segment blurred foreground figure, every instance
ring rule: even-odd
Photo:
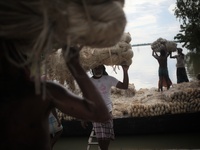
[[[75,48],[70,48],[68,52],[68,56],[66,64],[82,91],[84,98],[76,96],[69,92],[62,86],[49,81],[41,81],[41,88],[45,83],[46,91],[46,97],[44,100],[41,93],[44,93],[43,88],[39,89],[41,94],[37,95],[36,96],[34,82],[30,78],[28,66],[18,67],[27,59],[17,51],[13,43],[7,40],[0,40],[0,121],[1,119],[0,128],[0,150],[49,150],[51,149],[48,117],[53,108],[57,108],[62,112],[80,119],[101,122],[107,121],[111,117],[104,102],[98,91],[92,83],[88,76],[79,64],[79,49]]]
[[[113,46],[120,40],[125,28],[126,22],[125,14],[123,10],[124,0],[34,0],[30,1],[24,0],[1,0],[0,3],[0,121],[1,119],[0,128],[1,135],[0,140],[0,150],[51,150],[50,143],[48,117],[53,108],[57,108],[64,113],[77,118],[84,120],[102,122],[107,121],[111,117],[98,91],[88,77],[79,62],[79,49],[70,47],[65,48],[64,58],[66,62],[67,67],[82,91],[83,98],[75,95],[69,92],[62,86],[49,81],[40,81],[41,57],[44,59],[55,50],[59,49],[64,45],[80,45],[98,47],[102,47]],[[32,76],[34,81],[30,79],[30,71]]]

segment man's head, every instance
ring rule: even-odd
[[[103,75],[108,75],[106,71],[106,69],[104,65],[100,65],[92,69],[92,74],[93,72],[94,77],[101,77]]]
[[[177,48],[177,52],[180,54],[181,54],[183,50],[181,49],[183,48]]]

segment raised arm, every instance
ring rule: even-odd
[[[157,59],[159,57],[157,53],[156,52],[152,50],[152,56]]]
[[[169,57],[170,55],[172,53],[167,51],[166,53],[166,57]]]
[[[70,93],[63,88],[62,88],[57,85],[57,88],[53,87],[53,90],[51,86],[51,94],[53,93],[55,107],[56,107],[63,112],[71,116],[84,120],[100,122],[103,122],[107,120],[111,117],[103,100],[101,96],[98,91],[93,84],[90,79],[81,66],[79,62],[79,50],[76,48],[70,48],[69,52],[68,52],[67,56],[69,56],[66,60],[66,64],[68,67],[71,73],[75,79],[79,86],[82,91],[83,97],[85,98],[79,97],[77,96],[71,93]],[[67,53],[66,51],[65,54]]]
[[[119,81],[116,86],[117,88],[122,89],[128,89],[129,82],[129,78],[128,73],[129,66],[125,65],[122,65],[123,73],[123,82],[121,82]]]

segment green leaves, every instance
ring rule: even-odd
[[[200,54],[200,4],[199,0],[177,0],[176,4],[175,13],[174,13],[177,19],[178,17],[181,23],[180,27],[181,29],[177,35],[173,38],[180,42],[184,43],[183,46],[192,51],[199,52]]]

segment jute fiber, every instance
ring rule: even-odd
[[[97,47],[101,48],[115,45],[120,39],[124,31],[126,23],[126,18],[123,10],[124,0],[33,0],[29,1],[25,0],[0,0],[0,39],[4,39],[12,41],[15,45],[19,53],[26,54],[29,58],[26,63],[30,63],[32,74],[37,80],[40,77],[41,57],[42,55],[44,59],[53,52],[53,50],[61,48],[61,46],[66,44],[69,46],[79,44],[85,46]],[[15,64],[19,66],[23,66],[24,64]]]
[[[87,71],[97,66],[102,64],[111,66],[118,65],[126,64],[127,65],[131,65],[132,61],[133,53],[132,48],[130,43],[131,41],[131,35],[128,33],[124,33],[119,42],[115,45],[111,47],[103,48],[99,48],[83,47],[81,51],[80,52],[80,61],[83,68]],[[75,90],[74,80],[70,73],[65,66],[65,62],[62,56],[62,51],[60,50],[48,56],[47,62],[46,64],[47,69],[47,73],[50,79],[59,81],[62,85],[66,83],[69,87],[70,89]]]
[[[130,33],[124,33],[120,41],[115,45],[111,47],[101,48],[97,48],[85,47],[81,50],[80,55],[81,55],[81,59],[80,59],[84,68],[89,69],[91,69],[97,66],[102,64],[110,66],[126,64],[126,65],[130,65],[132,64],[132,60],[133,54],[132,47],[130,43],[131,41],[131,37]]]
[[[172,52],[176,51],[177,45],[175,42],[166,40],[167,39],[159,38],[151,44],[151,46],[152,50],[156,52],[160,52],[160,50],[164,48],[166,45],[166,48],[168,52]]]

